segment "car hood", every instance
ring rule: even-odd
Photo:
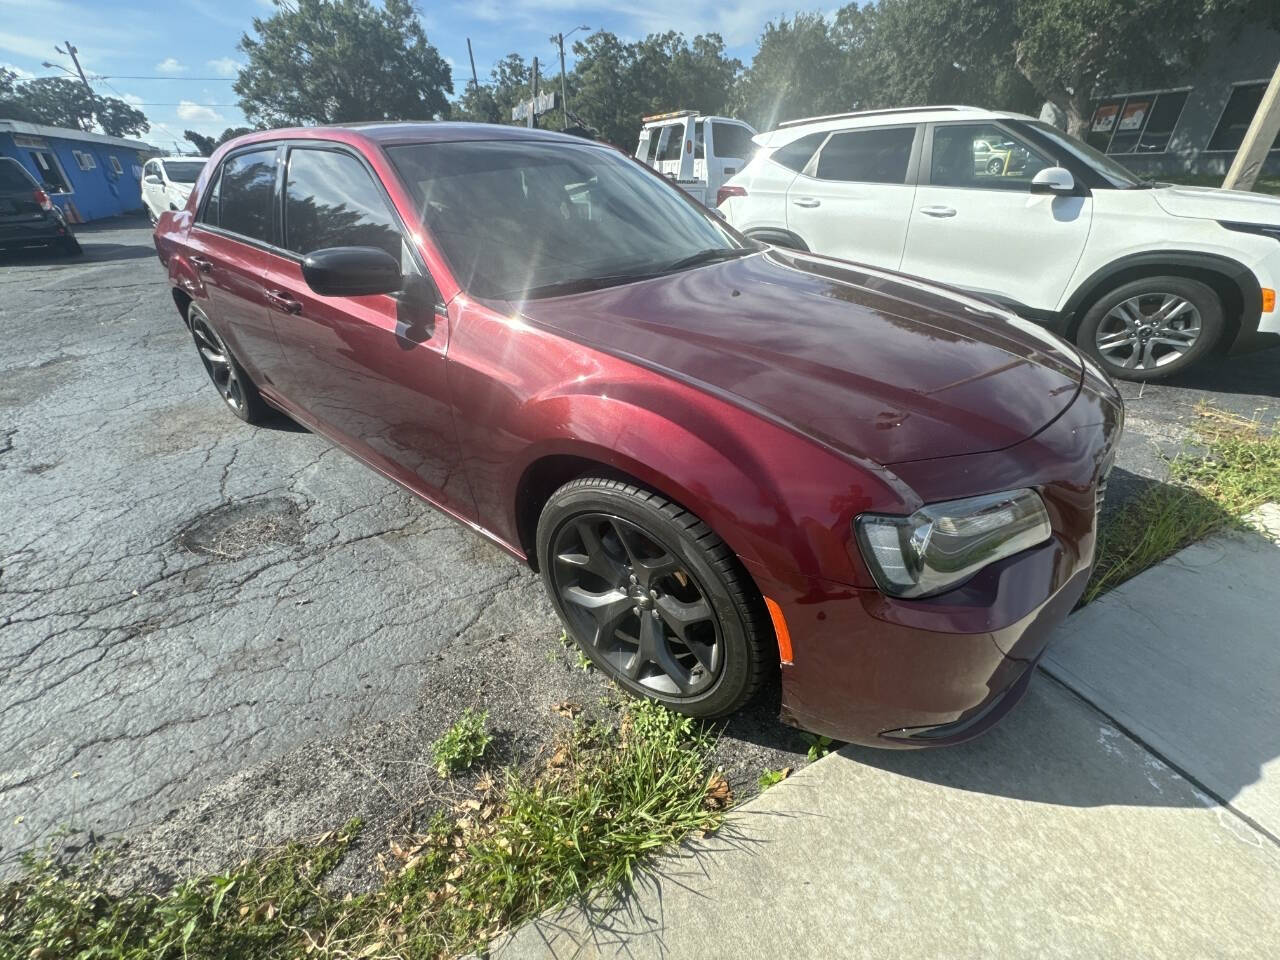
[[[512,305],[531,322],[585,344],[659,370],[713,392],[848,455],[885,464],[1003,449],[1031,436],[1055,419],[1074,399],[1083,375],[1078,355],[1056,337],[993,306],[911,278],[830,260],[774,250],[621,286]]]
[[[1235,222],[1280,225],[1280,199],[1249,192],[1205,187],[1166,186],[1152,190],[1153,198],[1166,213],[1180,217],[1221,220]]]

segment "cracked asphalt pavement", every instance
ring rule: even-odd
[[[583,673],[556,640],[560,630],[537,578],[515,561],[284,417],[262,428],[247,427],[221,407],[179,319],[144,222],[124,220],[79,230],[87,256],[0,261],[0,531],[0,871],[59,826],[132,837],[136,849],[182,866],[207,864],[298,832],[327,829],[357,813],[387,827],[431,790],[427,745],[467,705],[491,709],[509,760],[537,754],[552,734],[551,705],[570,696],[589,701],[606,692],[600,676]],[[1210,366],[1174,386],[1124,388],[1132,402],[1110,508],[1160,473],[1159,451],[1181,441],[1201,399],[1252,416],[1275,417],[1280,350]],[[798,763],[804,748],[766,699],[727,723],[717,754],[738,791],[749,791],[761,769]]]

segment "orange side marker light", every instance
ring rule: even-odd
[[[1264,288],[1261,290],[1262,300],[1262,312],[1271,312],[1275,309],[1276,303],[1276,290],[1269,288]]]
[[[791,665],[793,661],[792,645],[788,628],[780,606],[772,599],[765,596],[764,600],[772,620],[778,645],[781,662],[786,665]]]

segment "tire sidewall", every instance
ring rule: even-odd
[[[738,704],[751,672],[750,660],[756,653],[746,634],[747,613],[739,605],[698,544],[659,507],[609,487],[591,485],[557,491],[545,506],[538,525],[536,549],[546,591],[568,635],[603,673],[631,694],[657,701],[675,710],[696,716],[709,717],[720,715]],[[586,513],[608,513],[635,524],[688,567],[711,604],[719,622],[724,661],[721,672],[714,685],[694,698],[674,698],[662,695],[615,673],[610,665],[602,661],[593,648],[576,637],[560,599],[554,579],[551,546],[565,524]]]
[[[1120,286],[1100,297],[1085,314],[1076,332],[1076,344],[1114,378],[1133,380],[1156,380],[1171,376],[1190,367],[1211,352],[1220,338],[1224,323],[1222,304],[1217,294],[1208,285],[1193,279],[1171,275],[1142,278]],[[1176,294],[1193,303],[1201,316],[1201,334],[1192,348],[1176,360],[1150,370],[1133,370],[1115,365],[1102,356],[1096,345],[1096,332],[1107,313],[1119,303],[1139,295],[1155,292]]]
[[[262,419],[266,413],[265,406],[254,384],[227,344],[225,338],[212,322],[207,313],[193,301],[187,308],[187,322],[194,341],[193,320],[197,315],[209,329],[216,333],[228,358],[234,369],[241,387],[242,401],[240,407],[234,407],[219,394],[219,399],[223,407],[234,416],[247,423],[255,423]],[[213,385],[206,369],[206,378]],[[198,353],[199,344],[195,344]],[[202,361],[201,368],[205,369]]]

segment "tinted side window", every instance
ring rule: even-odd
[[[197,221],[218,227],[220,218],[220,193],[222,177],[222,171],[220,170],[215,173],[207,192],[207,199],[204,203],[204,207]]]
[[[30,176],[16,161],[6,158],[0,158],[0,190],[19,192],[30,194],[36,189],[36,185]]]
[[[819,179],[894,184],[905,183],[915,131],[914,127],[893,128],[843,132],[834,134],[823,148],[819,157],[816,175]]]
[[[826,131],[805,136],[779,148],[770,155],[770,159],[796,172],[803,170],[817,149],[827,137]]]
[[[748,159],[752,156],[756,148],[752,140],[752,133],[746,128],[740,125],[713,121],[712,128],[714,150],[717,157],[726,158]]]
[[[285,247],[304,255],[319,249],[338,246],[374,246],[385,250],[399,261],[401,254],[401,234],[387,204],[369,173],[357,159],[345,153],[315,149],[295,149],[290,151],[285,196]]]
[[[257,240],[272,242],[272,206],[275,182],[275,147],[237,155],[223,163],[219,191],[219,224],[221,228]]]

